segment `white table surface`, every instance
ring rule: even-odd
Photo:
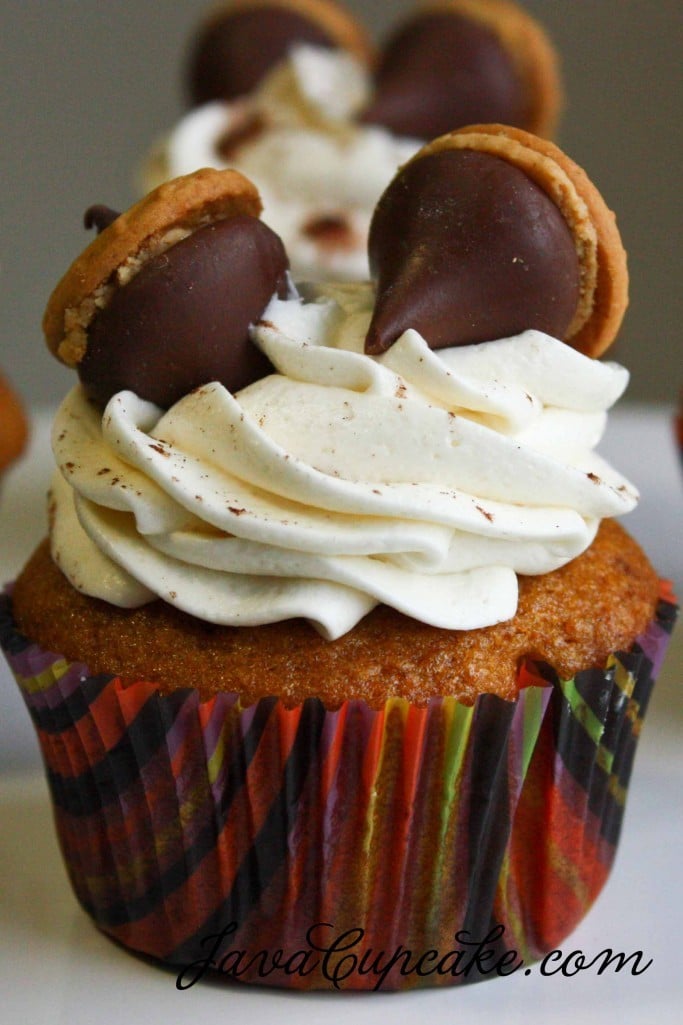
[[[612,877],[591,912],[563,947],[593,956],[607,948],[629,954],[639,949],[652,964],[642,975],[584,973],[573,978],[544,978],[535,970],[471,987],[391,995],[321,994],[301,995],[206,981],[185,992],[176,991],[174,976],[124,952],[99,934],[72,898],[53,834],[49,801],[33,732],[17,690],[3,661],[0,672],[0,1020],[6,1025],[157,1025],[210,1024],[247,1019],[254,1023],[364,1023],[389,1018],[398,1025],[426,1016],[433,1022],[562,1023],[640,1025],[678,1023],[683,1003],[681,850],[683,846],[683,629],[678,629],[653,698],[637,756],[621,842]],[[626,406],[612,413],[602,452],[639,487],[644,497],[637,511],[627,517],[626,526],[643,545],[662,575],[668,576],[683,595],[683,471],[673,441],[670,409]],[[0,577],[11,580],[45,532],[44,496],[51,470],[48,435],[51,410],[35,415],[33,440],[27,457],[6,476],[0,501]]]

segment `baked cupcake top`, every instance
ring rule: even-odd
[[[402,614],[385,605],[378,605],[349,632],[331,643],[301,619],[261,626],[219,629],[161,600],[129,610],[89,598],[72,587],[51,559],[47,542],[41,545],[22,574],[13,592],[13,608],[21,627],[45,649],[87,664],[92,674],[116,672],[124,682],[158,679],[166,691],[186,687],[190,679],[205,701],[220,693],[239,692],[244,707],[267,695],[277,695],[290,706],[314,697],[333,709],[351,697],[364,699],[370,707],[379,708],[391,697],[401,696],[419,705],[446,693],[469,705],[485,690],[513,700],[520,689],[520,667],[528,658],[552,666],[565,681],[588,667],[603,667],[612,652],[627,650],[653,619],[658,598],[658,578],[642,551],[617,521],[605,520],[588,550],[553,573],[545,576],[520,576],[517,612],[511,620],[472,631],[444,631]]]
[[[480,125],[430,145],[401,171],[378,205],[370,244],[379,282],[293,291],[280,241],[243,207],[257,210],[254,194],[239,175],[207,171],[164,188],[104,228],[59,285],[45,315],[50,346],[63,355],[58,325],[67,333],[74,309],[96,310],[88,323],[77,317],[85,348],[77,365],[81,380],[58,411],[52,442],[60,473],[51,492],[53,557],[76,587],[118,605],[133,607],[158,597],[204,620],[232,625],[255,625],[303,616],[330,639],[342,635],[380,602],[435,627],[470,629],[510,619],[517,606],[517,574],[547,574],[589,547],[601,520],[633,508],[636,490],[593,452],[605,426],[606,412],[628,383],[625,369],[589,358],[573,344],[588,323],[603,324],[596,282],[624,263],[599,257],[617,244],[611,217],[594,216],[580,173],[532,137]],[[188,233],[158,254],[141,246],[140,223],[177,225],[176,204]],[[473,324],[487,314],[490,275],[501,306],[491,338],[461,336],[461,309],[465,297]],[[533,281],[521,307],[507,301],[502,280],[521,271]],[[397,294],[398,326],[377,345],[377,320]],[[203,363],[207,336],[214,340],[220,375]],[[504,199],[505,217],[496,213],[482,180]],[[161,310],[164,337],[149,332],[149,317]],[[198,262],[179,256],[193,239],[201,248]],[[206,268],[222,302],[206,298]],[[460,159],[463,152],[478,159],[474,176]],[[442,153],[459,158],[443,177]],[[245,321],[244,292],[258,309]],[[223,230],[240,251],[222,248]],[[261,372],[250,359],[251,348],[265,363]],[[553,199],[558,180],[565,207]],[[188,384],[187,366],[201,368]],[[544,157],[538,173],[530,154]]]

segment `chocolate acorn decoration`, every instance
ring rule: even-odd
[[[366,353],[382,354],[410,327],[420,332],[432,349],[475,343],[515,335],[531,327],[556,336],[587,355],[598,357],[615,338],[628,302],[626,257],[613,215],[585,173],[553,144],[521,130],[501,125],[474,125],[442,137],[424,147],[397,175],[377,204],[369,234],[370,267],[377,282],[376,302],[365,345]]]
[[[191,105],[196,106],[215,100],[231,100],[251,92],[273,66],[286,56],[292,46],[299,43],[349,51],[365,64],[372,59],[372,47],[365,32],[356,20],[333,0],[233,0],[212,13],[201,28],[191,52],[187,72],[187,83]]]
[[[197,386],[216,380],[234,392],[272,371],[269,361],[249,340],[249,325],[257,320],[274,294],[286,297],[288,260],[280,238],[258,218],[262,206],[255,187],[238,172],[205,169],[162,185],[121,216],[105,207],[89,208],[85,221],[102,229],[65,275],[49,299],[43,326],[49,348],[61,361],[75,368],[88,394],[103,405],[116,392],[127,389],[165,409]]]
[[[561,93],[557,54],[543,29],[530,15],[509,0],[432,0],[395,31],[382,51],[376,72],[373,98],[361,117],[362,122],[381,125],[400,135],[429,139],[471,123],[506,123],[549,138],[554,132],[559,112]]]

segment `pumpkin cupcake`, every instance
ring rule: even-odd
[[[297,294],[280,240],[259,220],[256,190],[234,172],[206,171],[165,185],[122,216],[100,207],[87,218],[102,230],[56,288],[43,321],[49,346],[81,378],[57,413],[52,443],[58,468],[51,494],[50,539],[41,544],[3,602],[2,642],[40,737],[63,855],[78,900],[100,929],[129,948],[176,967],[182,989],[209,971],[253,983],[308,989],[394,989],[460,983],[505,974],[557,947],[584,915],[606,880],[615,853],[637,739],[675,609],[637,544],[613,520],[637,502],[635,488],[594,453],[609,409],[627,385],[625,369],[593,358],[614,337],[626,305],[626,264],[612,216],[585,175],[557,149],[525,133],[495,125],[463,130],[424,149],[400,172],[378,204],[369,238],[375,285],[325,286]]]

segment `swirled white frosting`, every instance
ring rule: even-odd
[[[135,607],[158,597],[208,622],[233,625],[254,625],[303,616],[330,640],[346,632],[379,602],[428,623],[450,629],[478,628],[513,617],[517,600],[517,574],[547,573],[580,554],[593,541],[600,518],[630,511],[638,498],[634,488],[592,451],[603,433],[607,410],[623,392],[629,376],[621,366],[594,361],[539,331],[479,345],[432,352],[418,333],[410,329],[380,358],[362,354],[373,299],[370,286],[319,287],[317,300],[273,300],[253,330],[253,340],[269,357],[277,371],[234,395],[215,382],[193,391],[166,412],[126,391],[113,396],[102,415],[77,385],[61,406],[54,426],[53,447],[59,470],[53,485],[52,548],[54,558],[77,589],[120,606]]]
[[[234,167],[256,184],[264,205],[263,220],[283,239],[296,279],[361,280],[368,277],[367,233],[376,202],[399,168],[420,147],[418,140],[398,139],[382,128],[354,124],[353,117],[369,96],[369,77],[360,64],[349,54],[301,45],[292,50],[287,60],[277,65],[253,95],[231,103],[213,102],[191,111],[154,149],[142,172],[145,192],[168,179],[206,167]],[[219,150],[222,139],[245,128],[248,134],[225,159]],[[324,224],[316,231],[316,222],[331,222],[327,233]],[[249,125],[260,126],[253,136],[249,136]]]

